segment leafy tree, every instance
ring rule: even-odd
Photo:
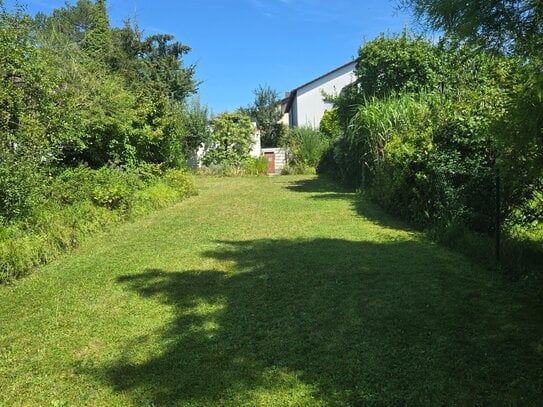
[[[412,9],[417,17],[435,30],[442,30],[448,33],[484,46],[488,48],[509,51],[531,58],[538,56],[540,63],[543,52],[543,7],[539,0],[491,0],[487,1],[469,0],[402,0],[401,4],[406,8]]]
[[[244,110],[257,121],[256,123],[261,132],[261,141],[263,147],[272,147],[277,146],[283,131],[281,124],[277,122],[281,119],[280,101],[278,92],[269,87],[260,86],[254,90],[255,99],[252,105],[248,108]]]
[[[168,35],[155,35],[145,39],[136,22],[126,21],[122,28],[110,28],[104,1],[79,0],[75,6],[68,5],[54,12],[48,17],[40,16],[35,23],[40,30],[39,37],[41,43],[55,55],[55,69],[62,82],[62,93],[68,95],[71,118],[67,123],[74,123],[62,147],[65,162],[86,162],[95,168],[111,161],[135,166],[139,162],[165,163],[170,166],[183,165],[187,142],[183,141],[186,134],[183,113],[185,98],[196,91],[196,83],[193,78],[194,66],[183,68],[182,57],[190,48],[173,41],[173,37]]]
[[[50,16],[40,13],[34,17],[38,30],[47,35],[50,45],[53,38],[59,39],[63,39],[62,43],[69,42],[82,46],[88,31],[91,29],[95,5],[91,0],[77,0],[75,6],[67,3],[62,8],[54,9]]]
[[[337,139],[341,134],[341,128],[338,115],[337,109],[333,108],[335,109],[328,110],[324,113],[320,123],[319,128],[320,132],[327,136],[331,140]]]
[[[186,133],[183,139],[183,149],[186,155],[188,155],[195,152],[201,144],[209,144],[211,133],[211,128],[208,108],[207,105],[202,105],[198,98],[193,98],[182,113],[182,119],[185,126]]]
[[[38,197],[35,192],[42,181],[40,174],[40,168],[51,163],[54,159],[52,152],[52,146],[62,125],[61,114],[63,110],[55,92],[56,82],[54,73],[49,65],[49,55],[46,50],[39,48],[32,30],[33,25],[31,19],[18,9],[12,14],[8,13],[0,1],[0,89],[0,222],[22,217],[29,214]]]
[[[224,164],[239,168],[242,164],[249,156],[251,146],[254,141],[254,129],[249,116],[238,113],[223,113],[215,118],[212,123],[211,148],[204,158],[204,164],[208,165],[213,164]]]
[[[388,37],[383,34],[373,40],[366,43],[360,48],[356,68],[357,83],[361,92],[368,97],[375,96],[380,97],[388,95],[392,92],[409,91],[417,91],[424,88],[433,87],[436,83],[438,67],[438,59],[435,47],[427,40],[421,37],[413,37],[406,30],[402,35]]]

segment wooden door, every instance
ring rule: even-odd
[[[264,155],[267,158],[268,162],[268,169],[267,173],[270,174],[274,174],[275,172],[275,153],[273,152],[265,152]]]

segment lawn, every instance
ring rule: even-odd
[[[262,178],[199,178],[200,195],[84,242],[79,249],[11,286],[0,286],[0,405],[50,406],[181,405],[362,405],[376,403],[391,405],[538,405],[543,398],[543,307],[540,299],[530,298],[517,286],[475,265],[466,258],[434,244],[386,216],[353,193],[311,176]]]

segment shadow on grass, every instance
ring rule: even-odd
[[[286,187],[289,190],[296,192],[313,193],[312,198],[318,200],[337,200],[339,199],[349,201],[358,215],[363,217],[376,224],[387,228],[400,229],[412,231],[417,231],[417,229],[403,221],[385,212],[367,198],[364,191],[357,191],[351,188],[344,187],[336,181],[326,176],[319,176],[314,178],[295,181]]]
[[[422,232],[422,229],[389,214],[368,199],[365,191],[356,191],[343,187],[332,179],[326,176],[320,176],[315,178],[296,181],[287,186],[290,191],[309,193],[314,193],[311,197],[317,200],[348,200],[357,214],[374,223],[385,228],[398,229],[414,232]],[[541,259],[543,255],[543,245],[541,240],[530,240],[513,236],[503,236],[501,246],[502,256],[499,268],[505,279],[512,281],[520,281],[524,288],[532,292],[530,295],[541,295],[543,283],[543,270],[541,266]],[[428,227],[428,236],[432,236],[431,239],[460,253],[490,270],[496,270],[495,249],[495,237],[491,234],[485,235],[469,231],[463,228],[451,228],[450,230]]]
[[[117,391],[129,394],[136,405],[233,404],[264,405],[309,404],[356,405],[377,401],[393,404],[508,404],[522,399],[527,405],[541,397],[543,356],[533,345],[540,334],[522,309],[512,312],[510,303],[501,296],[501,289],[491,286],[461,259],[417,241],[408,241],[379,244],[330,239],[310,240],[263,240],[217,242],[220,248],[203,255],[230,265],[233,272],[227,273],[215,270],[180,270],[176,272],[153,270],[121,277],[119,283],[138,293],[146,300],[171,305],[175,318],[158,333],[159,351],[142,361],[126,357],[96,373]],[[131,354],[146,338],[135,339],[125,354]]]

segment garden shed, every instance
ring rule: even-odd
[[[279,175],[288,162],[288,151],[284,148],[261,148],[261,155],[268,159],[268,175]]]

